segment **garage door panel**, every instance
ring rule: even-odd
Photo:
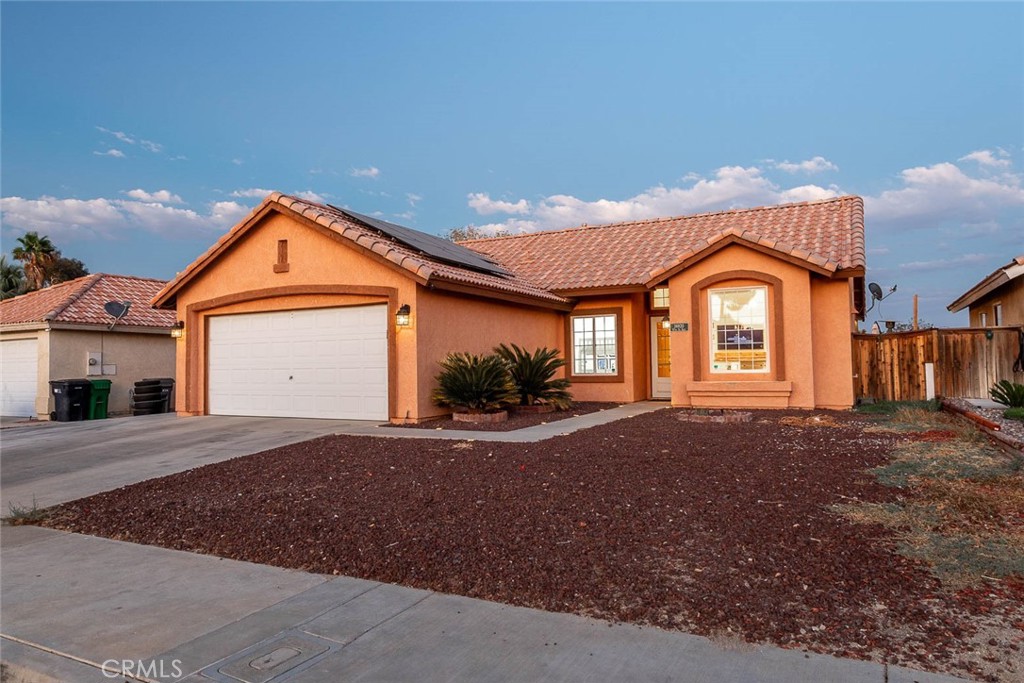
[[[235,315],[211,318],[209,328],[209,413],[214,414],[387,420],[387,306],[379,305]]]
[[[6,340],[0,343],[0,414],[9,416],[30,417],[36,415],[35,403],[38,378],[38,340],[34,339]]]

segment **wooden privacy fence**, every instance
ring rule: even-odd
[[[929,397],[929,387],[934,397],[988,397],[991,386],[1002,379],[1024,383],[1024,373],[1012,371],[1019,352],[1019,327],[1014,327],[982,328],[932,329],[880,334],[853,334],[853,363],[854,385],[857,398],[872,398],[878,400],[923,400]]]

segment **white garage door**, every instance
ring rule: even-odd
[[[388,419],[387,307],[382,305],[303,310],[212,317],[209,322],[208,369],[209,414],[233,415],[383,420]]]
[[[0,414],[7,416],[17,416],[30,417],[36,415],[35,403],[37,384],[38,358],[38,343],[36,339],[12,340],[0,342]]]

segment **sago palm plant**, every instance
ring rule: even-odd
[[[494,411],[516,400],[515,388],[510,377],[507,363],[497,355],[479,356],[467,353],[450,353],[440,363],[443,369],[437,377],[438,386],[431,398],[437,405],[462,409],[472,412],[483,412]]]
[[[568,389],[570,382],[566,379],[552,379],[558,370],[565,365],[565,361],[559,357],[559,351],[545,347],[536,349],[532,354],[514,344],[507,345],[501,343],[494,352],[508,363],[509,371],[517,393],[519,405],[526,406],[535,405],[539,403],[552,405],[560,410],[571,406],[572,398]]]
[[[1012,408],[1024,408],[1024,384],[1013,383],[1007,380],[1001,380],[994,385],[990,390],[990,395],[992,400]]]

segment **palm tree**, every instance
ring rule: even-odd
[[[59,254],[53,244],[47,236],[40,237],[37,232],[29,232],[17,239],[20,246],[14,248],[12,252],[13,257],[24,264],[24,272],[27,277],[30,290],[36,290],[45,286],[47,270]]]
[[[0,254],[0,299],[5,299],[10,298],[19,294],[23,288],[24,284],[24,274],[22,268],[15,264],[8,262],[5,254]]]

